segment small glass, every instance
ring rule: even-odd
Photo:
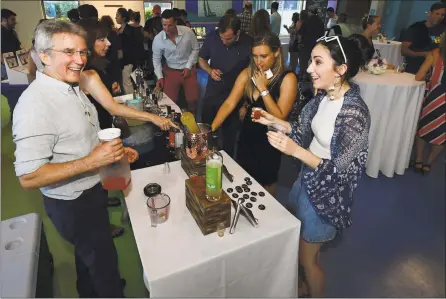
[[[255,107],[252,109],[254,114],[254,119],[258,120],[262,116],[261,113],[262,109],[260,108]]]
[[[268,127],[268,131],[276,132],[280,132],[284,134],[285,136],[287,133],[287,131],[285,127],[279,124],[274,123],[267,126]]]
[[[163,173],[166,175],[170,174],[171,170],[170,171],[170,166],[168,162],[165,162],[164,164]]]
[[[404,73],[406,69],[407,63],[402,63],[402,64],[398,66],[395,70],[395,73]]]
[[[217,234],[219,237],[223,237],[225,232],[226,227],[225,223],[219,223],[217,226]]]
[[[163,193],[154,196],[147,199],[147,205],[151,221],[151,227],[157,227],[157,225],[165,222],[168,220],[170,211],[170,197]]]

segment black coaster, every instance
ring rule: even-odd
[[[233,189],[232,188],[228,188],[227,191],[228,193],[232,193],[233,191]]]
[[[265,210],[267,208],[262,204],[261,204],[257,207],[261,210]]]
[[[237,198],[240,196],[236,193],[233,193],[232,196],[233,198]]]
[[[244,188],[243,191],[247,193],[251,192],[250,191],[250,188],[246,187],[248,188]]]
[[[248,177],[246,177],[244,178],[245,182],[251,181],[252,180]]]
[[[259,194],[259,196],[263,197],[266,195],[264,194],[266,193],[262,192],[257,193]]]
[[[257,196],[258,195],[257,192],[253,192],[255,191],[251,192],[252,197],[253,196]]]
[[[245,183],[249,186],[252,185],[252,181],[248,181]]]
[[[249,202],[244,205],[248,208],[252,208],[253,207],[252,203]]]
[[[249,195],[248,194],[244,194],[243,197],[245,199],[249,199]]]
[[[252,202],[256,202],[258,200],[254,197],[250,197],[250,199]]]

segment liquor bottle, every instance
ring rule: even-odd
[[[206,196],[207,200],[212,201],[217,201],[221,199],[222,189],[222,174],[223,158],[219,151],[211,151],[211,153],[207,156],[206,161]]]
[[[197,134],[201,132],[196,122],[194,115],[190,112],[184,111],[181,116],[181,123],[185,126],[186,126],[189,132],[193,134]]]

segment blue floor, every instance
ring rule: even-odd
[[[327,297],[445,297],[445,170],[444,157],[440,156],[430,174],[424,177],[409,170],[402,176],[397,175],[393,178],[388,178],[382,175],[376,179],[371,178],[366,175],[362,178],[355,195],[352,215],[353,225],[345,231],[341,238],[328,245],[321,254],[321,260],[326,276],[326,284],[325,293]],[[293,167],[289,157],[282,158],[277,195],[278,200],[285,200],[297,175],[297,168]]]

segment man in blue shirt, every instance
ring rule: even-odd
[[[239,74],[249,65],[250,59],[252,38],[240,31],[241,26],[241,22],[239,18],[227,15],[219,20],[218,29],[210,33],[199,52],[199,63],[201,68],[209,74],[209,77],[203,102],[202,122],[211,124],[217,113],[220,107],[229,95],[236,80]],[[230,156],[234,156],[234,149],[236,142],[236,133],[239,128],[240,122],[238,114],[239,109],[235,109],[233,113],[226,119],[222,127],[223,132],[223,148]],[[208,62],[210,59],[210,66]]]

